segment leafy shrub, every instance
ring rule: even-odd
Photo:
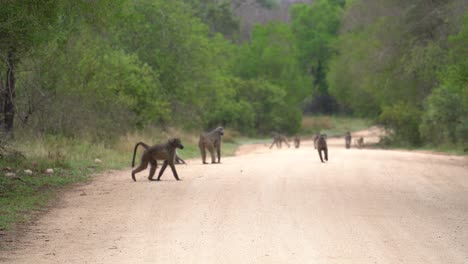
[[[383,107],[382,112],[378,118],[378,122],[385,127],[388,132],[390,132],[390,137],[392,141],[405,144],[417,145],[421,143],[421,138],[419,133],[419,129],[420,119],[421,114],[420,110],[416,107],[407,103],[400,102],[394,105]]]
[[[421,134],[423,138],[436,144],[437,145],[447,142],[456,144],[458,140],[463,141],[466,134],[468,134],[468,121],[466,117],[467,111],[463,106],[462,98],[457,92],[442,86],[441,88],[435,89],[425,102],[425,111],[422,117],[422,122],[420,128]]]

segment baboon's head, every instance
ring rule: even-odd
[[[224,128],[222,127],[217,127],[216,130],[218,134],[222,136],[223,134],[224,136]]]
[[[180,139],[178,138],[173,138],[168,140],[169,144],[175,148],[183,149],[185,147],[182,144]]]

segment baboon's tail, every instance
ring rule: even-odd
[[[143,146],[146,149],[150,148],[149,147],[148,145],[142,142],[140,142],[136,144],[134,149],[134,153],[132,161],[132,168],[134,167],[135,161],[136,152],[139,145]]]

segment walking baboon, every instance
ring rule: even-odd
[[[280,147],[280,143],[279,145],[280,141],[279,134],[275,132],[270,133],[272,134],[273,141],[269,148],[271,149],[274,146],[272,145],[276,145],[277,149],[278,148]]]
[[[289,142],[286,136],[283,135],[275,132],[272,132],[273,137],[273,141],[271,145],[270,144],[270,149],[274,146],[272,145],[276,145],[277,148],[282,148],[282,143],[284,142],[288,147],[288,148],[290,147]]]
[[[326,139],[326,135],[324,134],[320,135],[319,135],[314,142],[316,142],[316,146],[321,162],[324,162],[324,159],[328,161],[328,149]],[[322,150],[324,153],[324,158],[323,160],[322,155]]]
[[[345,146],[348,150],[351,146],[351,141],[352,139],[351,134],[348,130],[345,134]]]
[[[206,150],[207,148],[211,155],[211,163],[216,163],[214,150],[215,151],[216,150],[218,160],[217,163],[220,163],[221,155],[221,138],[224,134],[224,128],[222,127],[217,127],[217,128],[210,132],[206,133],[200,135],[199,143],[199,147],[201,152],[202,160],[203,164],[207,164],[206,159]]]
[[[299,148],[300,146],[300,137],[296,135],[293,140],[294,142],[294,144],[295,148]]]
[[[320,137],[321,136],[325,137],[325,141],[327,139],[327,135],[326,134],[322,134],[322,135],[319,133],[318,132],[314,138],[314,149],[317,149],[317,142]]]
[[[360,148],[364,147],[364,139],[363,137],[359,137],[356,141],[356,144],[358,148]]]
[[[140,142],[135,145],[133,158],[132,161],[132,169],[135,164],[135,158],[137,149],[139,145],[143,146],[145,150],[141,157],[141,163],[136,169],[132,170],[132,179],[136,182],[135,174],[142,171],[146,169],[150,162],[150,173],[148,177],[149,180],[153,180],[153,177],[156,171],[157,165],[157,160],[165,160],[159,172],[157,180],[159,181],[164,171],[168,165],[171,167],[174,176],[176,180],[180,180],[174,165],[175,160],[177,156],[176,153],[176,148],[183,149],[184,147],[181,142],[179,138],[172,138],[174,139],[169,139],[167,143],[162,144],[158,144],[150,147],[146,143]]]

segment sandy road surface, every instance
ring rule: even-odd
[[[199,159],[189,161],[189,166],[177,166],[182,182],[175,182],[170,172],[166,173],[161,182],[148,182],[144,172],[138,176],[136,183],[131,180],[129,171],[111,172],[98,177],[89,185],[78,187],[64,194],[58,206],[46,214],[6,251],[0,252],[0,262],[5,263],[328,263],[468,263],[468,158],[395,151],[344,149],[342,140],[330,140],[330,161],[326,164],[320,163],[310,141],[298,149],[269,150],[265,145],[247,146],[241,150],[242,155],[223,159],[223,165],[201,165]]]

